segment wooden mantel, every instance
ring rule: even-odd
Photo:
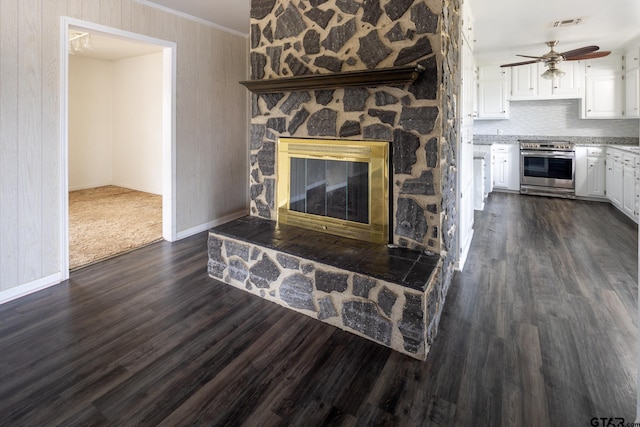
[[[253,93],[266,93],[336,88],[353,87],[368,87],[386,85],[406,84],[415,81],[425,68],[419,65],[406,66],[360,71],[354,71],[326,74],[315,74],[271,79],[243,81],[239,82]]]

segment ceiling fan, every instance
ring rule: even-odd
[[[565,73],[557,68],[558,63],[565,60],[583,60],[603,57],[608,55],[612,52],[608,51],[595,52],[600,48],[597,46],[588,46],[560,53],[555,51],[554,48],[558,43],[558,41],[547,41],[546,44],[550,48],[549,52],[541,56],[516,55],[527,58],[535,58],[532,60],[501,65],[501,67],[510,67],[530,64],[543,61],[548,68],[540,77],[551,80],[552,79],[562,77]]]

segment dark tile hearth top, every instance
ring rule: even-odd
[[[288,225],[278,224],[274,221],[251,216],[247,216],[214,228],[210,230],[217,234],[255,244],[296,256],[405,286],[417,290],[423,290],[428,283],[432,272],[440,261],[440,255],[424,253],[403,248],[377,244],[331,235]]]

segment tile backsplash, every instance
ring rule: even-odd
[[[640,119],[580,119],[580,99],[565,99],[563,100],[524,101],[510,102],[510,118],[506,120],[475,120],[474,125],[474,135],[542,135],[604,137],[638,137],[640,132],[639,127]]]

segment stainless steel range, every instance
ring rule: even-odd
[[[575,198],[575,145],[567,141],[520,140],[520,193],[523,194],[570,198]]]

